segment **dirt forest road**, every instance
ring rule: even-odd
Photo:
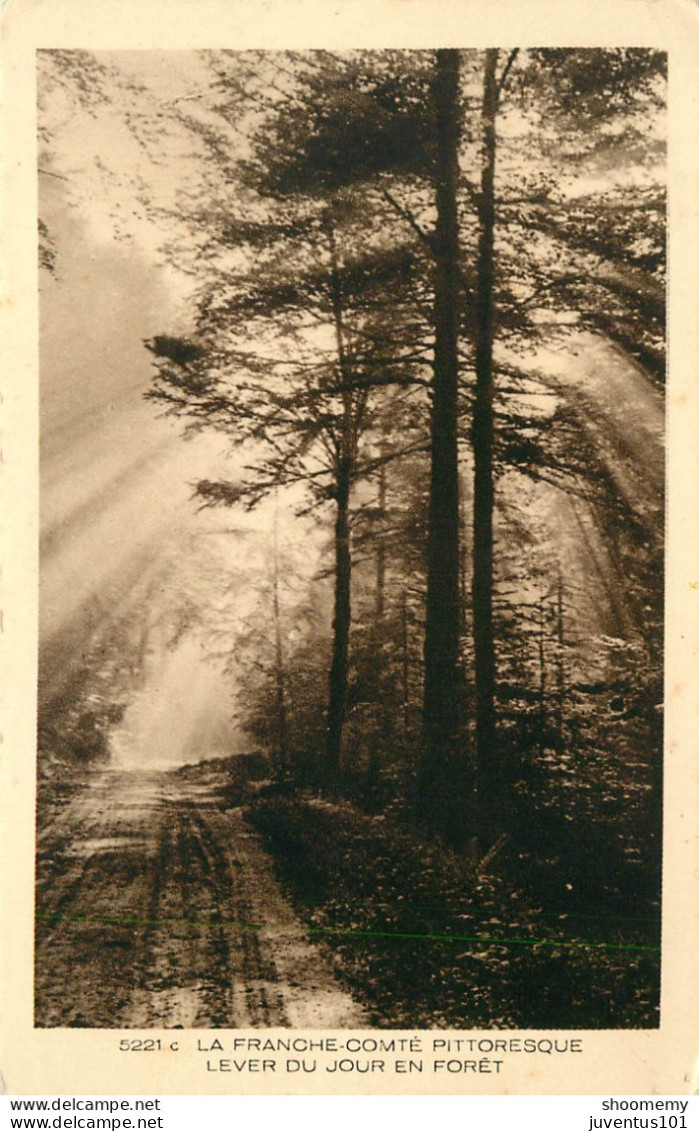
[[[212,785],[189,782],[167,772],[96,772],[39,835],[37,895],[36,1025],[45,1027],[143,1028],[362,1027],[362,1011],[336,983],[329,962],[311,941],[279,887],[270,860],[239,809],[224,808]]]

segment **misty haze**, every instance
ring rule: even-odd
[[[35,1024],[41,1027],[148,1028],[646,1028],[659,1026],[662,764],[665,303],[665,55],[644,49],[443,51],[38,52],[41,510]]]

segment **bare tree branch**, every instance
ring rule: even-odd
[[[511,69],[516,59],[519,52],[519,48],[514,48],[510,53],[502,74],[497,85],[497,98],[499,98],[504,88]]]

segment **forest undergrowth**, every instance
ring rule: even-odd
[[[585,828],[584,836],[556,813],[555,807],[522,807],[529,821],[499,839],[484,866],[476,867],[425,829],[399,817],[365,813],[348,799],[330,800],[305,791],[280,797],[272,787],[249,808],[250,819],[273,855],[280,876],[315,939],[331,952],[338,975],[371,1013],[373,1026],[393,1028],[570,1028],[581,1029],[653,1027],[658,1025],[658,918],[646,865],[630,856],[612,822]]]

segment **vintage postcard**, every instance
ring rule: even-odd
[[[80,0],[8,0],[3,14],[2,765],[3,1028],[0,1070],[10,1093],[693,1093],[699,1049],[698,552],[699,208],[696,9],[681,3],[451,3],[289,0],[88,5]]]

